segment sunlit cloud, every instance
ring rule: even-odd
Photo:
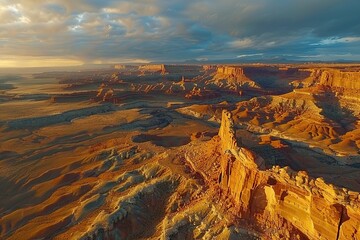
[[[329,38],[321,40],[320,42],[311,44],[312,45],[329,45],[341,43],[347,43],[360,42],[360,37],[342,37],[344,38],[332,37],[334,38]]]
[[[236,56],[238,58],[255,57],[253,56],[263,56],[263,53],[258,53],[254,54],[244,54]]]
[[[231,47],[238,48],[248,48],[252,46],[253,46],[253,41],[251,39],[247,38],[243,39],[241,39],[233,41],[229,43]]]
[[[357,9],[360,9],[360,1],[356,0],[341,1],[337,0],[301,0],[281,2],[277,0],[225,0],[221,1],[209,0],[189,1],[175,0],[171,1],[159,0],[125,0],[121,1],[109,0],[54,0],[48,1],[26,0],[0,0],[0,67],[7,67],[9,63],[5,56],[11,56],[13,62],[25,56],[53,59],[75,59],[85,63],[96,61],[109,62],[105,59],[119,60],[126,59],[130,61],[137,59],[145,59],[145,61],[182,61],[192,59],[236,59],[241,60],[258,56],[271,58],[277,56],[297,59],[301,56],[317,56],[321,60],[333,60],[342,55],[349,59],[354,59],[360,55],[360,16]]]

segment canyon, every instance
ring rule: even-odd
[[[0,152],[0,239],[7,239],[360,239],[360,78],[360,66],[355,64],[269,64],[211,65],[162,64],[130,65],[117,64],[106,68],[71,71],[38,72],[0,76]]]

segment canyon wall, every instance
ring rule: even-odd
[[[324,70],[321,75],[319,84],[322,85],[333,87],[340,87],[348,89],[360,90],[360,72],[343,72],[339,70],[335,70],[331,69],[333,70]]]
[[[263,167],[263,160],[250,151],[237,145],[233,123],[230,112],[223,111],[221,126],[218,134],[221,140],[222,155],[220,164],[221,172],[219,178],[219,184],[223,193],[233,199],[240,217],[252,221],[263,229],[272,229],[286,238],[295,237],[314,239],[360,239],[360,196],[358,192],[353,192],[343,188],[339,188],[327,183],[321,178],[312,178],[304,171],[296,172],[287,167],[283,168],[276,166],[266,171]]]
[[[302,80],[299,80],[292,82],[292,85],[296,87],[312,87],[318,85],[330,87],[335,88],[341,88],[349,90],[360,90],[360,71],[342,71],[335,69],[305,69],[311,72],[309,77]]]

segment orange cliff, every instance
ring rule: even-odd
[[[259,86],[245,75],[243,70],[241,67],[233,66],[223,66],[221,67],[217,67],[217,69],[213,78],[213,81],[218,82],[224,80],[226,80],[226,84],[235,86],[236,87],[247,86],[245,87],[259,88]]]
[[[343,71],[335,69],[309,69],[305,70],[311,72],[309,77],[305,79],[301,80],[297,80],[291,83],[296,87],[311,87],[316,85],[325,86],[333,88],[341,88],[351,90],[360,90],[360,71]]]
[[[126,66],[121,64],[116,64],[112,67],[114,67],[114,69],[122,70],[126,69]]]
[[[139,66],[138,70],[145,72],[160,72],[161,74],[165,74],[167,72],[166,69],[165,65],[163,64],[152,64],[148,65],[145,65]]]
[[[218,135],[208,142],[200,144],[195,150],[201,155],[191,153],[186,156],[192,168],[203,176],[208,184],[220,187],[222,197],[231,200],[236,208],[228,210],[235,212],[235,215],[246,221],[251,225],[263,232],[266,236],[285,239],[360,239],[360,197],[359,193],[340,188],[324,182],[322,178],[312,178],[304,171],[296,172],[287,167],[282,168],[275,166],[270,169],[265,169],[264,160],[251,151],[238,145],[232,115],[225,109],[222,114],[222,120]],[[218,166],[218,170],[209,167],[207,166]]]
[[[253,219],[260,224],[274,222],[274,226],[281,228],[286,225],[295,233],[299,231],[311,239],[360,239],[360,194],[325,183],[322,178],[313,179],[308,176],[306,172],[295,172],[287,167],[283,168],[276,166],[268,170],[262,168],[263,162],[254,154],[248,150],[237,146],[230,112],[224,111],[222,117],[222,121],[219,133],[223,152],[226,152],[221,159],[221,167],[220,184],[222,189],[234,199],[239,208],[240,216]]]
[[[347,89],[349,89],[360,90],[360,72],[343,72],[339,70],[335,70],[333,69],[331,70],[327,70],[322,72],[320,79],[320,85],[323,85],[333,87],[341,87]]]
[[[240,76],[244,75],[244,72],[242,68],[238,67],[219,67],[218,66],[217,71],[218,74],[222,74],[230,76]]]

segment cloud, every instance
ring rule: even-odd
[[[230,46],[236,48],[248,48],[252,46],[253,46],[253,41],[251,39],[247,38],[243,39],[242,39],[231,41],[229,44]]]
[[[342,37],[344,38],[332,37],[334,38],[329,38],[321,40],[320,42],[311,44],[312,45],[316,46],[319,45],[325,45],[340,44],[338,43],[342,44],[347,43],[360,42],[360,37]]]
[[[253,56],[263,56],[263,53],[258,53],[254,54],[244,54],[236,56],[238,58],[255,57]]]
[[[221,1],[209,0],[188,1],[176,0],[171,1],[161,0],[124,0],[120,1],[110,0],[0,0],[0,59],[4,62],[7,57],[32,57],[58,59],[66,59],[87,62],[99,61],[103,62],[139,59],[143,61],[180,61],[190,59],[203,59],[242,58],[250,57],[257,54],[263,54],[263,57],[284,56],[296,59],[302,56],[316,56],[329,60],[342,56],[353,59],[360,55],[360,16],[357,11],[360,7],[360,0],[296,0],[290,1],[268,0],[225,0]]]

